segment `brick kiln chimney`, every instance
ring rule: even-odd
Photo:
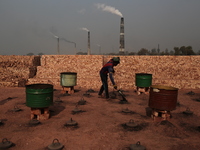
[[[57,48],[58,54],[60,54],[59,49],[59,38],[57,38]]]
[[[119,51],[120,53],[124,53],[125,46],[124,41],[124,19],[125,18],[121,17],[120,30],[120,44]]]
[[[90,31],[88,31],[88,55],[92,54],[91,53],[90,48]]]

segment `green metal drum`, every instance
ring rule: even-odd
[[[77,73],[73,72],[63,72],[61,73],[60,74],[60,85],[65,87],[69,87],[74,86],[77,84]]]
[[[29,85],[26,85],[26,104],[28,107],[35,108],[43,108],[48,107],[53,104],[53,85],[49,84],[33,84]]]
[[[142,73],[136,73],[135,76],[135,83],[137,87],[150,87],[152,84],[152,74]]]

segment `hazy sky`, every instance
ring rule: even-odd
[[[57,35],[59,38],[60,54],[75,54],[75,42],[76,44],[76,51],[87,52],[88,47],[87,43],[88,29],[90,32],[90,44],[92,54],[98,54],[101,46],[101,53],[119,52],[119,46],[120,24],[121,16],[97,7],[97,4],[105,4],[103,6],[111,6],[106,8],[112,8],[122,14],[124,18],[125,42],[125,51],[132,52],[138,52],[142,47],[150,50],[159,46],[161,51],[167,49],[172,51],[174,47],[187,46],[192,46],[195,52],[200,50],[200,21],[199,17],[200,11],[200,0],[0,0],[0,55],[25,55],[31,52],[35,54],[41,53],[48,54],[57,54]],[[87,30],[84,30],[80,28],[84,28]]]

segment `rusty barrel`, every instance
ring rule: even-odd
[[[154,109],[170,111],[175,110],[176,108],[178,93],[178,88],[173,87],[169,86],[157,85],[152,85],[150,88],[149,105],[150,108],[154,108]]]

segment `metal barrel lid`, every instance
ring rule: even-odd
[[[83,97],[78,101],[84,101],[85,103],[84,97]]]
[[[127,123],[125,124],[129,127],[135,127],[139,125],[135,123],[133,119],[129,119],[131,120]]]
[[[194,114],[193,113],[188,107],[184,112],[183,110],[183,114],[190,115]]]
[[[68,121],[67,121],[65,125],[68,126],[74,126],[78,124],[76,121],[72,120],[72,118]]]
[[[57,103],[63,103],[63,101],[59,98],[54,101]]]
[[[17,112],[23,110],[21,109],[17,106],[13,106],[15,107],[12,109],[12,111]]]
[[[14,144],[12,142],[7,140],[7,138],[4,138],[0,144],[0,149],[5,149],[9,148]]]
[[[83,96],[90,97],[91,96],[89,92],[87,92],[83,94]]]
[[[86,102],[82,96],[81,100],[78,101],[79,106],[80,105],[84,105]]]
[[[146,148],[140,144],[139,140],[136,144],[131,144],[130,146],[130,150],[146,150]]]
[[[62,150],[64,146],[63,144],[62,146],[61,142],[60,144],[58,139],[54,139],[52,143],[53,144],[48,145],[48,149],[51,150]]]
[[[82,110],[77,107],[73,109],[72,112],[81,112]]]

